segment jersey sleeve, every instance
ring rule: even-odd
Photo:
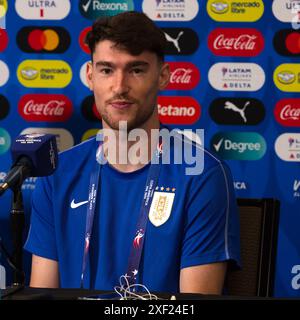
[[[27,239],[24,248],[28,251],[36,255],[53,260],[57,260],[57,255],[55,234],[53,210],[52,200],[52,189],[51,184],[48,178],[38,178],[35,189],[32,194],[31,205],[31,217],[30,226]]]
[[[218,163],[200,175],[193,177],[186,206],[185,219],[185,224],[182,247],[181,264],[181,268],[192,266],[224,261],[234,262],[235,267],[240,267],[240,248],[239,219],[233,183],[229,168],[221,162]]]

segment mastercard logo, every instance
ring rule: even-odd
[[[25,52],[32,53],[63,53],[69,48],[71,40],[70,36],[68,32],[65,28],[61,27],[41,27],[37,28],[35,27],[30,26],[21,28],[17,35],[17,43],[20,49]]]
[[[273,40],[273,44],[275,49],[280,55],[287,56],[300,56],[300,30],[288,29],[282,29],[284,30],[279,30],[275,35]]]

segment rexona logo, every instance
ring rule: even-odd
[[[264,46],[264,39],[262,35],[258,30],[251,28],[217,28],[212,31],[209,35],[208,40],[208,46],[211,51],[216,55],[221,56],[240,56],[245,57],[256,56],[263,50]]]
[[[155,0],[157,1],[149,0],[144,0],[142,5],[142,9],[152,20],[159,21],[190,21],[195,18],[198,13],[199,9],[198,0]]]
[[[166,38],[167,44],[165,50],[165,55],[187,55],[195,53],[199,46],[199,39],[197,33],[193,30],[189,28],[162,28]]]
[[[91,27],[89,26],[82,30],[79,36],[79,44],[81,48],[85,53],[90,54],[90,50],[87,44],[86,39],[88,35],[91,30]]]
[[[5,118],[8,115],[10,107],[9,105],[9,101],[7,100],[5,96],[1,95],[0,96],[0,120]]]
[[[300,92],[300,64],[280,64],[275,70],[273,75],[273,79],[276,86],[276,87],[282,91],[289,92]]]
[[[24,60],[18,67],[17,72],[17,76],[19,81],[22,85],[26,87],[37,88],[63,88],[67,86],[70,82],[72,78],[72,72],[71,68],[68,63],[61,60]]]
[[[195,88],[198,84],[200,80],[200,73],[198,69],[193,63],[187,62],[169,62],[170,70],[171,71],[170,82],[168,86],[167,85],[166,90],[173,90],[171,89],[178,90],[190,90]]]
[[[218,154],[222,159],[235,160],[257,160],[261,159],[264,155],[266,151],[266,143],[264,139],[260,134],[253,132],[220,132],[213,136],[211,143],[211,150]]]
[[[0,60],[0,87],[4,85],[5,85],[9,78],[9,70],[5,62],[4,62]]]
[[[165,96],[158,96],[158,109],[159,117],[160,121],[164,124],[172,124],[183,125],[192,124],[196,122],[199,118],[201,113],[201,107],[197,101],[193,97]]]
[[[81,110],[83,117],[89,121],[98,122],[101,120],[101,116],[98,111],[95,104],[94,95],[89,95],[91,96],[87,96],[82,102],[81,106]]]
[[[280,55],[285,56],[300,56],[300,30],[288,29],[282,29],[284,30],[279,30],[275,35],[273,40],[273,44],[275,49]],[[300,7],[299,9],[299,15],[300,13]]]
[[[8,42],[8,36],[6,30],[5,30],[1,28],[0,29],[0,52],[4,51],[6,49]],[[1,14],[0,16],[1,18]]]
[[[283,99],[277,102],[274,111],[275,118],[277,122],[284,126],[289,126],[300,127],[300,98],[289,98],[287,99]]]
[[[231,0],[207,0],[207,11],[209,15],[213,20],[221,22],[253,22],[258,20],[262,17],[264,10],[264,4],[262,0],[250,1],[245,0],[241,1]]]
[[[63,128],[45,128],[40,127],[34,128],[35,127],[31,127],[24,129],[21,133],[21,135],[26,134],[52,134],[56,136],[57,145],[58,149],[60,152],[68,149],[74,146],[74,141],[73,137],[69,131]]]
[[[210,68],[208,76],[209,81],[213,88],[220,91],[257,91],[264,85],[265,81],[265,74],[263,69],[258,65],[254,63],[216,63]]]
[[[5,129],[1,128],[0,129],[0,154],[3,154],[9,150],[11,143],[11,139],[9,134]]]
[[[28,94],[23,96],[20,100],[18,104],[18,110],[20,115],[27,121],[31,121],[56,122],[63,122],[68,120],[72,114],[73,110],[72,102],[65,96],[61,94]]]
[[[300,21],[300,17],[299,13],[300,9],[300,0],[274,0],[272,4],[272,10],[274,15],[279,21],[284,22],[295,23],[299,23]]]
[[[33,26],[28,26],[20,29],[17,35],[17,43],[20,49],[25,52],[32,53],[63,53],[69,48],[71,40],[68,32],[65,28],[61,27],[49,27],[45,26],[37,28]]]
[[[253,98],[218,98],[212,101],[210,106],[209,111],[211,117],[217,124],[228,125],[256,125],[263,121],[265,116],[265,110],[264,106],[260,100]]]
[[[275,142],[275,150],[279,158],[285,161],[294,162],[300,162],[300,133],[284,133],[277,138]]]
[[[41,0],[37,1],[31,0],[15,0],[15,8],[18,15],[24,19],[29,20],[60,20],[65,18],[69,14],[71,5],[69,0]]]
[[[123,12],[130,11],[134,10],[134,4],[133,0],[79,0],[79,11],[85,18],[93,20],[99,17],[106,16],[112,16]]]

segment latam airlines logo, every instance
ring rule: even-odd
[[[7,82],[9,78],[9,71],[8,67],[5,62],[4,62],[0,60],[0,87],[5,85]]]
[[[11,143],[11,139],[9,134],[5,129],[1,128],[0,129],[0,155],[3,154],[9,150]]]
[[[280,64],[275,70],[273,75],[273,79],[276,86],[276,87],[282,91],[289,92],[300,92],[300,64]]]
[[[198,84],[200,80],[200,73],[198,69],[193,63],[187,62],[169,62],[170,70],[171,74],[170,78],[170,82],[168,86],[167,85],[166,90],[190,90],[195,88]]]
[[[265,81],[265,74],[263,69],[258,65],[254,63],[215,63],[210,69],[208,74],[208,78],[211,86],[217,90],[222,91],[256,91],[260,89],[264,85]]]
[[[291,98],[287,99],[283,99],[277,102],[274,111],[275,118],[277,122],[284,126],[289,126],[300,127],[300,98]]]
[[[79,10],[82,15],[83,16],[88,19],[94,20],[99,17],[108,16],[113,16],[120,13],[134,10],[134,4],[133,0],[79,0]]]
[[[60,94],[28,94],[23,96],[20,100],[18,104],[18,110],[20,115],[27,121],[31,121],[56,122],[63,122],[68,120],[72,114],[73,110],[72,102],[65,96]]]
[[[272,10],[274,15],[278,20],[282,22],[293,23],[298,24],[300,21],[300,0],[274,0],[272,4]]]
[[[201,107],[197,101],[194,98],[186,96],[187,97],[176,96],[178,97],[172,96],[158,96],[158,109],[159,117],[160,121],[164,124],[171,124],[184,125],[191,124],[195,123],[199,119],[201,112]]]
[[[245,57],[256,56],[263,50],[264,46],[264,39],[262,35],[258,30],[251,28],[218,28],[213,30],[210,34],[208,38],[208,46],[211,51],[216,55],[221,56],[241,56]]]
[[[39,88],[63,88],[67,86],[70,82],[72,78],[72,71],[70,66],[65,62],[61,60],[25,60],[18,66],[17,73],[18,79],[20,83],[26,87]]]
[[[275,151],[279,158],[285,161],[294,162],[300,162],[300,133],[284,133],[277,138],[275,142]]]
[[[155,0],[157,1],[151,0],[144,0],[142,5],[142,9],[152,20],[157,21],[191,21],[197,16],[199,9],[198,0]]]
[[[264,4],[262,0],[250,1],[245,0],[241,1],[231,0],[207,0],[207,11],[209,15],[213,20],[221,22],[253,22],[259,20],[262,16],[264,12]]]
[[[220,132],[213,136],[211,143],[211,149],[219,155],[222,159],[241,160],[257,160],[261,159],[264,155],[266,151],[266,143],[264,138],[260,134],[253,132]]]
[[[69,0],[44,0],[46,1],[40,0],[15,0],[15,8],[18,15],[24,19],[29,20],[61,20],[68,16],[70,11],[71,5]]]
[[[8,42],[8,36],[6,30],[5,30],[0,27],[0,52],[4,51],[6,49]]]
[[[275,35],[273,40],[273,44],[275,49],[280,55],[285,56],[291,56],[300,57],[300,30],[288,29],[282,29],[284,30],[279,30]]]

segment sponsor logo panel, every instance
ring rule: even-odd
[[[0,120],[6,118],[9,113],[10,107],[9,102],[5,96],[1,95],[0,96]]]
[[[201,112],[201,107],[195,99],[191,97],[159,96],[158,99],[158,108],[159,118],[162,123],[167,124],[179,124],[177,125],[191,124],[195,123],[199,119]]]
[[[60,60],[24,60],[18,67],[17,72],[17,76],[19,81],[22,85],[26,87],[37,88],[63,88],[67,86],[70,82],[72,78],[72,72],[71,68],[67,62]]]
[[[222,91],[256,91],[260,89],[264,85],[265,81],[265,74],[263,69],[258,65],[254,63],[215,63],[210,69],[208,74],[208,78],[211,86],[217,90]]]
[[[261,159],[264,155],[266,151],[266,143],[264,138],[259,134],[255,132],[220,132],[213,136],[211,143],[211,150],[218,154],[222,159],[233,160],[257,160]]]
[[[108,16],[113,16],[120,13],[134,10],[134,4],[133,0],[79,0],[79,10],[83,17],[89,19],[94,20],[99,17]]]
[[[300,133],[284,133],[277,138],[275,142],[275,149],[277,156],[281,159],[285,161],[294,162],[300,162]]]
[[[0,27],[0,52],[4,51],[6,48],[8,44],[8,35],[6,31],[7,30],[5,30]]]
[[[293,189],[294,193],[293,194],[295,198],[300,198],[300,180],[296,180],[295,178],[293,185]]]
[[[55,0],[43,1],[21,0],[15,0],[15,8],[18,15],[22,18],[28,20],[61,20],[68,16],[70,11],[71,5],[69,0]]]
[[[162,28],[166,38],[167,42],[165,50],[165,55],[189,55],[195,53],[199,46],[199,40],[198,36],[196,32],[190,28]]]
[[[209,113],[211,117],[217,124],[228,125],[256,125],[263,121],[265,117],[265,109],[263,103],[257,99],[253,98],[237,98],[218,98],[212,101],[209,109]]]
[[[209,35],[208,40],[208,46],[211,51],[216,55],[221,56],[240,56],[245,57],[256,56],[263,50],[264,46],[264,39],[262,34],[258,30],[251,28],[217,28],[212,31]]]
[[[281,91],[290,92],[300,92],[300,64],[290,64],[286,63],[288,64],[282,64],[277,67],[274,72],[273,77],[274,82],[277,88],[281,90]]]
[[[231,0],[207,0],[207,11],[209,16],[214,20],[220,22],[253,22],[259,20],[262,16],[264,12],[264,4],[262,0],[250,1],[245,0],[241,1]]]
[[[285,29],[277,31],[273,39],[273,44],[275,49],[280,55],[284,56],[299,57],[300,55],[300,30],[288,29]],[[299,11],[300,13],[300,9],[299,7]]]
[[[95,104],[95,100],[93,95],[89,95],[91,96],[87,96],[82,102],[81,106],[81,110],[83,117],[89,121],[92,121],[99,122],[100,119],[101,121],[101,116],[98,111]]]
[[[278,123],[284,126],[289,126],[300,127],[300,98],[291,98],[287,99],[283,99],[277,102],[274,111],[275,118]]]
[[[155,0],[157,1],[149,0],[144,0],[142,5],[142,9],[152,20],[157,21],[190,21],[194,19],[198,13],[199,9],[199,5],[197,0]]]
[[[7,82],[9,78],[9,71],[8,67],[5,62],[0,60],[0,87],[5,85]]]
[[[82,142],[91,138],[95,136],[102,131],[98,129],[100,128],[95,129],[97,128],[94,129],[90,129],[86,131],[83,135],[81,139]]]
[[[28,53],[63,53],[69,48],[71,40],[68,32],[65,28],[61,27],[50,27],[46,26],[37,28],[33,26],[28,26],[20,29],[17,35],[17,43],[20,49]]]
[[[46,134],[52,134],[56,136],[57,145],[59,153],[60,152],[66,150],[70,148],[74,145],[74,141],[73,137],[69,131],[63,128],[45,128],[39,127],[33,128],[35,127],[30,127],[25,129],[20,133],[21,135],[26,134],[41,134],[39,133]]]
[[[171,72],[170,81],[169,85],[166,87],[166,90],[190,90],[195,88],[198,84],[200,80],[200,74],[199,70],[193,63],[187,62],[168,62],[170,69]]]
[[[85,53],[90,54],[90,50],[87,44],[86,40],[87,36],[91,30],[91,27],[89,26],[82,30],[79,36],[79,44],[81,48]]]
[[[81,81],[87,88],[89,88],[86,77],[87,64],[90,62],[88,61],[86,62],[81,66],[80,71],[80,75],[79,73]]]
[[[274,15],[278,20],[282,22],[295,23],[299,23],[300,21],[300,17],[299,13],[300,9],[300,0],[274,0],[272,4],[272,10]]]
[[[5,153],[9,150],[11,143],[11,139],[9,134],[4,128],[0,128],[0,155]]]
[[[43,121],[48,122],[62,122],[66,121],[71,117],[73,110],[72,102],[69,99],[69,98],[61,94],[28,94],[23,96],[20,100],[18,104],[18,110],[20,115],[27,121],[39,122]]]

